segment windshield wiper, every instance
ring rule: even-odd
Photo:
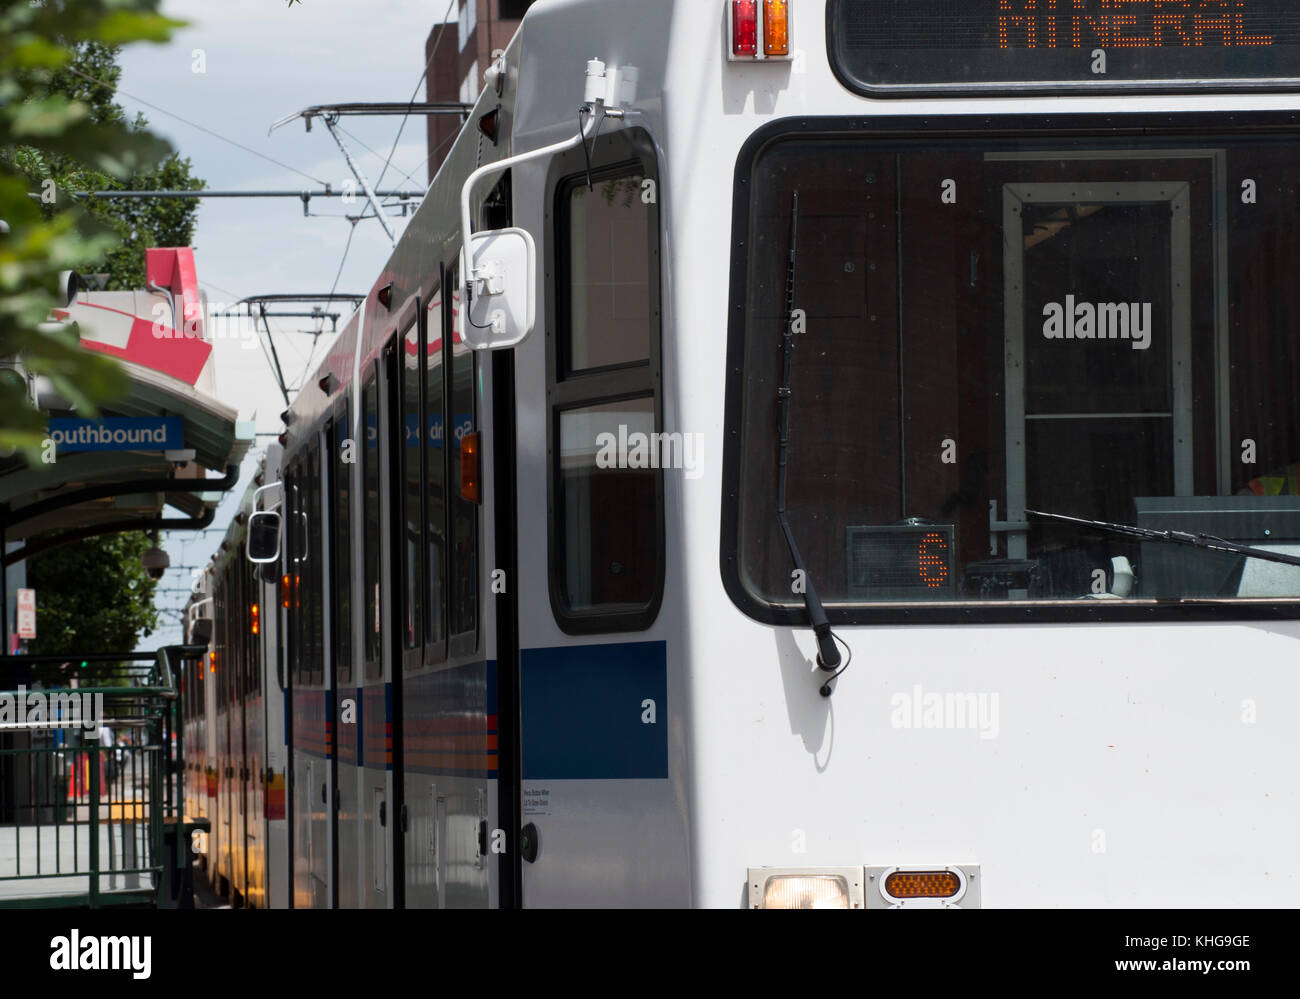
[[[818,664],[823,670],[834,671],[839,667],[841,659],[825,611],[801,557],[786,512],[786,485],[791,375],[794,329],[794,310],[798,193],[797,189],[793,193],[790,246],[786,279],[786,321],[783,339],[783,377],[778,393],[780,411],[777,515],[803,589],[803,598],[818,645]]]
[[[1098,521],[1027,509],[1026,514],[1057,521],[1079,525],[1110,533],[1143,540],[1160,541],[1227,553],[1294,566],[1300,566],[1300,557],[1243,545],[1203,533],[1195,534],[1171,530],[1158,530],[1102,521]]]

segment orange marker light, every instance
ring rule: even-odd
[[[251,605],[251,634],[255,635],[259,635],[259,606],[256,602]]]
[[[950,898],[958,894],[961,889],[961,882],[957,874],[950,871],[930,871],[928,872],[894,872],[886,877],[884,887],[885,893],[896,899],[943,898]]]
[[[789,52],[788,0],[764,0],[764,53],[768,56],[788,56]]]
[[[291,596],[290,575],[284,574],[281,580],[282,608],[288,610],[291,605]]]
[[[732,55],[744,57],[753,57],[757,55],[757,34],[758,30],[757,11],[757,0],[731,0],[732,8]]]
[[[460,447],[461,484],[460,489],[462,499],[476,503],[480,502],[479,474],[480,470],[479,441],[479,433],[470,433],[463,436]]]

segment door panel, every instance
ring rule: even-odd
[[[1095,573],[1112,567],[1073,527],[1059,528],[1024,512],[1028,509],[1120,522],[1133,521],[1133,496],[1188,496],[1194,492],[1192,333],[1193,214],[1191,180],[1092,180],[1085,175],[1064,183],[1058,179],[1003,184],[1006,465],[1006,558],[1034,561],[1033,589],[1012,590],[1010,597],[1074,598],[1094,590]]]

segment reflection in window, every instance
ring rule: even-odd
[[[446,446],[450,448],[452,496],[451,503],[454,552],[454,577],[451,633],[457,635],[476,632],[477,620],[477,530],[478,504],[461,498],[461,444],[465,436],[476,431],[475,406],[475,354],[463,341],[461,334],[461,313],[458,307],[453,310],[451,361],[451,405],[452,423],[446,438]],[[454,273],[448,286],[456,289],[457,283]]]
[[[428,641],[435,659],[442,656],[442,644],[446,635],[447,594],[446,523],[445,422],[442,353],[443,349],[443,300],[441,290],[436,289],[428,305],[427,328],[427,341],[424,365],[424,375],[426,402],[426,482],[427,516],[426,528],[429,589]]]
[[[400,438],[402,475],[404,484],[402,538],[400,544],[404,597],[403,647],[409,650],[420,646],[423,608],[421,473],[421,435],[419,330],[418,323],[413,323],[399,342],[403,406],[403,426]]]
[[[350,684],[352,680],[352,559],[351,464],[344,462],[345,442],[349,440],[352,431],[350,402],[345,402],[340,418],[329,436],[331,452],[330,459],[333,472],[334,496],[332,505],[334,529],[332,541],[334,608],[334,662],[339,686]]]
[[[380,598],[380,514],[382,510],[380,490],[378,391],[373,372],[362,389],[362,429],[365,436],[362,446],[363,479],[364,567],[364,601],[365,615],[362,624],[366,662],[365,679],[376,679],[382,676]]]
[[[557,496],[563,560],[560,576],[563,600],[568,611],[582,611],[605,605],[641,606],[651,602],[657,582],[656,460],[652,460],[654,410],[652,397],[576,408],[560,413],[560,471]]]
[[[567,319],[565,367],[569,372],[648,360],[651,333],[649,212],[643,200],[643,176],[636,174],[594,182],[594,190],[589,191],[584,181],[570,186],[567,197],[568,247]]]
[[[1019,136],[976,143],[927,139],[925,146],[802,137],[768,146],[753,166],[746,301],[736,564],[740,582],[758,601],[795,608],[790,559],[776,516],[778,394],[793,194],[800,193],[794,304],[807,315],[793,358],[787,509],[801,552],[823,600],[835,602],[1300,596],[1300,568],[1129,539],[1027,514],[1030,510],[1222,537],[1300,555],[1300,500],[1290,472],[1300,457],[1300,287],[1286,270],[1300,255],[1300,177],[1295,139],[1220,136],[1125,144],[1059,139],[1041,150]],[[1217,212],[1224,176],[1253,178],[1277,210],[1265,216],[1237,203]],[[954,184],[956,201],[936,194]],[[1255,461],[1242,461],[1245,440]]]

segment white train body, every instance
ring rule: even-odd
[[[293,406],[283,464],[290,486],[321,495],[287,501],[285,517],[323,525],[304,556],[289,537],[285,559],[324,559],[323,581],[337,579],[336,484],[349,484],[349,534],[348,636],[339,639],[337,594],[323,593],[317,675],[291,691],[295,905],[747,906],[763,902],[773,872],[836,878],[850,906],[882,907],[888,869],[929,871],[959,887],[931,904],[999,906],[1285,906],[1297,888],[1285,858],[1300,831],[1300,794],[1291,770],[1300,746],[1286,707],[1300,695],[1300,568],[1035,521],[1026,509],[1210,534],[1294,554],[1294,498],[1237,495],[1297,457],[1296,359],[1267,338],[1296,332],[1295,292],[1259,270],[1294,239],[1274,218],[1291,208],[1297,97],[1248,88],[854,90],[834,68],[826,2],[790,0],[790,58],[732,58],[731,4],[709,0],[541,0],[529,12],[446,162],[366,302]],[[472,169],[574,139],[596,92],[614,114],[581,146],[514,163],[490,219],[477,211],[498,176],[474,189],[475,227],[523,229],[535,243],[536,329],[511,351],[464,350],[455,288],[462,188]],[[799,195],[789,436],[790,521],[808,567],[800,578],[776,520],[779,380],[794,190]],[[801,582],[812,579],[851,661],[826,697]],[[479,501],[457,499],[465,431],[478,433]],[[420,470],[407,532],[403,467]],[[427,600],[408,615],[406,581],[419,576]],[[340,458],[345,439],[374,445],[358,462]],[[333,727],[314,742],[299,740],[312,717]],[[497,143],[478,123],[499,104]],[[602,480],[601,448],[626,475]],[[1248,439],[1268,455],[1243,466]],[[437,604],[449,625],[431,642]],[[352,670],[339,680],[340,640]]]

